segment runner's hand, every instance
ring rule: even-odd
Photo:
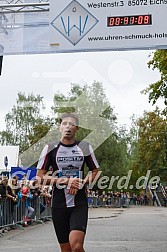
[[[78,190],[79,189],[71,188],[68,190],[68,194],[75,195],[77,194]]]
[[[69,181],[67,188],[69,189],[73,188],[78,190],[82,188],[83,187],[83,183],[82,179],[78,178],[70,178]]]

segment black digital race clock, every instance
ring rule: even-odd
[[[152,23],[152,16],[151,14],[147,14],[145,15],[139,15],[123,16],[117,16],[107,17],[107,27],[111,27],[124,26],[143,25],[151,25]]]

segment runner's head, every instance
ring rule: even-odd
[[[79,122],[78,117],[73,113],[65,113],[61,116],[60,121],[60,130],[62,134],[61,140],[64,141],[69,140],[67,141],[71,141],[71,144],[75,139],[75,135],[79,127],[78,128]]]
[[[65,114],[64,112],[60,118],[59,123],[60,121],[60,125],[62,123],[63,119],[68,118],[73,118],[75,121],[75,125],[78,126],[79,126],[79,120],[76,114],[75,114],[71,112],[66,112]]]

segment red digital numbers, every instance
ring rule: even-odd
[[[152,23],[151,15],[136,15],[132,16],[122,16],[108,17],[107,20],[107,26],[109,27],[120,26],[124,26],[141,25],[151,25]]]
[[[151,15],[145,15],[144,18],[144,24],[152,24],[150,23],[151,19]]]
[[[109,17],[108,20],[108,26],[114,26],[115,24],[115,18],[113,17]]]

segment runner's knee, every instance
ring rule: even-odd
[[[84,251],[83,248],[83,244],[79,242],[73,244],[72,242],[71,246],[72,252],[83,252]]]

